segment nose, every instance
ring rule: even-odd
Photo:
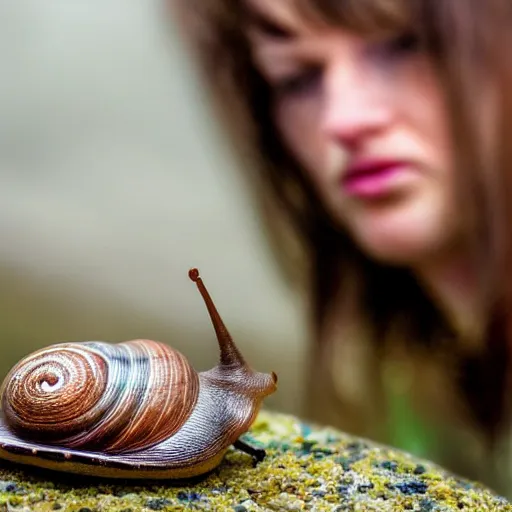
[[[393,108],[386,96],[384,84],[380,84],[376,81],[376,77],[369,78],[357,63],[349,63],[345,60],[330,67],[324,77],[324,100],[322,118],[322,129],[328,139],[342,145],[349,150],[354,149],[363,143],[367,138],[380,132],[388,126],[392,118]]]

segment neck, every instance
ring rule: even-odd
[[[481,309],[478,304],[477,281],[477,275],[475,267],[471,264],[469,258],[464,254],[459,253],[435,260],[430,261],[424,265],[418,267],[416,273],[430,295],[444,313],[453,326],[462,336],[472,339],[478,338],[482,326]]]

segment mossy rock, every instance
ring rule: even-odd
[[[291,416],[263,411],[244,440],[267,450],[267,459],[255,465],[249,456],[233,449],[229,451],[220,467],[200,481],[176,484],[165,482],[140,483],[97,480],[86,481],[83,477],[23,469],[6,464],[0,465],[0,511],[45,511],[118,512],[200,510],[249,512],[254,511],[394,511],[409,510],[425,512],[458,511],[512,511],[512,505],[483,486],[457,477],[430,463],[393,449],[372,443],[366,439],[354,438],[336,430],[305,424]]]

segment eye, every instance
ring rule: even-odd
[[[393,59],[405,58],[420,51],[421,47],[421,43],[419,37],[413,32],[406,32],[388,39],[381,41],[370,47],[370,53],[378,58]]]
[[[320,66],[311,66],[272,80],[270,85],[278,96],[293,96],[306,94],[312,91],[321,84],[322,78],[322,70]]]
[[[388,46],[390,51],[401,52],[409,53],[418,51],[420,47],[420,41],[418,36],[411,32],[409,33],[405,33],[393,38],[388,42]]]

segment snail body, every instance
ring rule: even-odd
[[[207,473],[219,465],[231,444],[260,459],[264,453],[245,444],[239,438],[252,425],[264,398],[276,390],[277,375],[255,372],[246,363],[228,333],[197,271],[193,268],[188,275],[196,282],[208,309],[220,345],[220,361],[216,367],[198,374],[180,352],[161,342],[141,339],[116,344],[104,342],[74,342],[55,344],[30,354],[11,369],[0,388],[1,411],[0,418],[0,459],[55,470],[101,477],[169,479],[194,477]]]

